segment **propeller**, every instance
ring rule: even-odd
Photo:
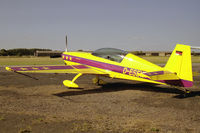
[[[66,37],[66,47],[65,51],[68,52],[67,45],[68,45],[67,34]]]
[[[51,58],[60,58],[61,56],[61,54],[57,55],[53,55],[49,57]],[[65,52],[68,52],[67,45],[68,45],[67,34],[66,37],[66,45]]]

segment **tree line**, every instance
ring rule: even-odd
[[[33,56],[36,51],[53,51],[50,49],[45,49],[33,48],[29,49],[23,48],[19,48],[15,49],[7,49],[9,50],[4,49],[0,49],[0,56]]]

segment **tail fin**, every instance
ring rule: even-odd
[[[177,80],[166,80],[165,83],[173,85],[176,85],[184,87],[191,87],[193,84],[192,66],[191,59],[191,47],[187,45],[179,44],[177,44],[168,61],[165,67],[164,66],[165,71],[169,71],[175,73],[179,79]]]

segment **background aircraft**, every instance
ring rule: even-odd
[[[164,67],[161,67],[148,61],[141,58],[125,51],[113,48],[105,48],[99,49],[91,53],[83,52],[68,52],[66,47],[66,51],[62,53],[62,58],[66,65],[64,66],[39,66],[29,67],[31,66],[23,67],[6,67],[6,70],[15,72],[20,73],[31,72],[31,73],[35,72],[40,73],[76,73],[77,75],[71,80],[64,80],[63,83],[66,86],[72,88],[80,88],[75,82],[77,78],[84,74],[90,74],[97,75],[93,82],[98,84],[102,84],[104,82],[98,76],[104,76],[112,78],[130,80],[145,82],[165,85],[169,85],[181,87],[191,87],[193,84],[192,66],[191,59],[191,47],[187,45],[177,44],[170,57],[167,63]],[[66,44],[67,46],[67,36],[66,38]]]

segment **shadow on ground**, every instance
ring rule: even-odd
[[[189,93],[186,93],[182,90],[176,88],[162,87],[151,84],[144,83],[132,84],[117,82],[119,83],[109,83],[99,88],[95,89],[85,90],[81,88],[81,91],[70,91],[58,93],[54,94],[54,95],[59,97],[72,96],[79,95],[90,94],[103,93],[112,92],[128,90],[134,90],[147,91],[161,93],[165,93],[178,94],[172,98],[184,99],[182,98],[187,98],[191,97],[200,96],[200,91],[193,91]]]

